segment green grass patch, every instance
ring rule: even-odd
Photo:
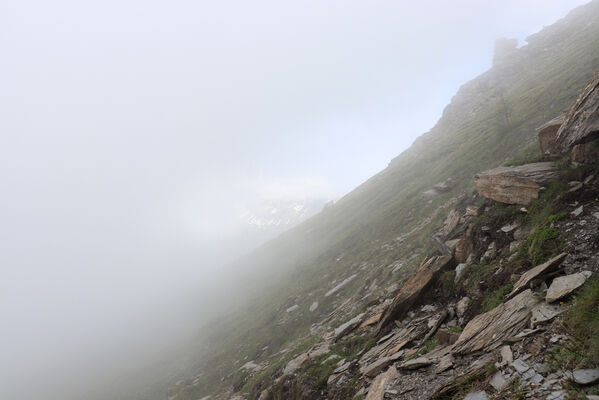
[[[516,377],[509,382],[509,391],[513,397],[514,399],[521,400],[525,400],[526,398],[526,394],[522,384],[520,381],[519,377]]]
[[[458,325],[448,329],[447,331],[451,333],[461,333],[463,331],[463,327],[462,327]]]
[[[599,365],[599,337],[596,332],[599,332],[599,278],[595,277],[588,280],[584,286],[581,293],[576,297],[574,304],[568,311],[563,319],[563,323],[566,328],[573,337],[572,341],[558,344],[548,351],[546,358],[546,363],[552,371],[563,369],[597,368]]]
[[[482,305],[482,312],[486,312],[490,311],[502,303],[506,295],[510,293],[513,289],[514,283],[509,283],[497,288],[493,291],[483,300]]]

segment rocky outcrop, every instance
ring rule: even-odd
[[[385,311],[382,316],[377,328],[378,335],[384,333],[388,325],[394,320],[399,318],[409,311],[409,309],[418,299],[422,293],[440,272],[445,268],[450,265],[452,258],[448,255],[428,258],[418,269],[415,274],[410,277],[404,284],[390,306]]]
[[[560,115],[537,128],[538,136],[539,143],[542,154],[547,155],[554,155],[560,153],[556,142],[557,137],[557,133],[562,124],[564,120],[564,115]]]
[[[563,122],[556,135],[556,142],[562,151],[570,150],[574,146],[578,144],[584,143],[596,138],[599,133],[599,73],[598,71],[579,95],[575,102],[567,112]]]
[[[500,305],[488,312],[477,316],[468,323],[452,349],[452,353],[457,354],[468,354],[483,349],[488,351],[499,347],[505,339],[512,337],[519,333],[527,324],[531,315],[531,309],[538,301],[531,290],[527,290],[512,299]]]
[[[475,177],[475,185],[478,192],[482,195],[486,197],[503,203],[527,205],[534,199],[538,198],[539,193],[542,184],[554,179],[558,177],[558,173],[553,162],[540,162],[511,167],[501,167],[479,173]]]

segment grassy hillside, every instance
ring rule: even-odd
[[[462,86],[433,128],[422,136],[407,150],[390,162],[389,166],[332,206],[303,224],[265,245],[238,265],[239,287],[250,292],[250,299],[242,312],[226,316],[204,332],[212,338],[212,345],[207,349],[190,351],[189,356],[198,360],[187,372],[188,382],[170,389],[180,399],[194,399],[232,387],[252,391],[295,354],[292,348],[281,354],[281,350],[293,342],[307,348],[322,331],[309,331],[312,325],[330,315],[330,326],[360,310],[343,307],[343,301],[351,296],[368,299],[369,287],[380,292],[401,279],[409,269],[420,261],[423,255],[432,251],[429,236],[471,189],[474,173],[497,166],[529,146],[535,147],[535,128],[568,107],[599,65],[599,0],[573,11],[566,18],[528,38],[528,43],[496,63],[490,70]],[[238,368],[249,359],[265,362],[270,367],[252,378]],[[334,296],[324,296],[327,291],[352,274],[359,275]],[[422,193],[449,179],[449,190],[427,198]],[[299,306],[298,312],[286,313],[285,309],[295,304]],[[319,302],[318,309],[310,313],[308,309],[314,300]]]

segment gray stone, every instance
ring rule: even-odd
[[[456,308],[456,313],[459,318],[463,317],[468,308],[469,304],[470,304],[470,300],[468,297],[464,297],[457,303]]]
[[[298,309],[300,307],[296,304],[286,309],[286,312],[289,313],[294,311]]]
[[[514,252],[516,250],[521,246],[521,242],[519,241],[512,241],[510,244],[509,249],[510,253]]]
[[[450,354],[448,354],[441,358],[441,359],[435,370],[435,373],[440,373],[452,368],[455,361],[454,357]]]
[[[547,291],[546,297],[546,301],[550,303],[555,301],[571,293],[578,288],[583,285],[588,278],[593,274],[589,271],[583,271],[583,272],[555,278]]]
[[[509,345],[505,345],[501,347],[500,352],[500,353],[502,357],[502,363],[509,364],[513,363],[513,354],[511,349]]]
[[[533,327],[541,323],[549,321],[564,311],[563,307],[559,305],[549,304],[544,302],[538,304],[532,308],[531,324]]]
[[[583,206],[580,206],[570,213],[576,217],[580,216],[582,214],[583,210]]]
[[[582,369],[573,371],[572,376],[574,382],[578,384],[585,385],[591,384],[599,381],[599,369]]]
[[[456,273],[454,281],[456,283],[458,283],[462,276],[467,265],[466,263],[461,263],[456,266],[455,271]]]
[[[354,274],[350,276],[330,290],[325,294],[325,297],[328,297],[337,292],[347,284],[353,280],[357,275],[358,274]]]
[[[477,392],[472,392],[465,396],[463,400],[488,400],[488,397],[485,391],[475,391]]]
[[[489,383],[495,390],[500,391],[505,388],[508,384],[507,380],[506,380],[503,375],[499,370],[493,377],[490,381]]]
[[[295,358],[289,361],[284,369],[283,374],[284,375],[288,375],[294,372],[302,366],[309,358],[308,353],[303,353],[301,354]]]
[[[364,316],[364,312],[355,317],[336,328],[334,333],[335,339],[336,340],[337,340],[355,328],[360,323],[363,316]]]
[[[437,309],[437,307],[433,305],[426,305],[422,307],[421,311],[424,312],[435,312]]]
[[[513,362],[512,365],[517,372],[521,374],[522,374],[527,371],[530,367],[523,361],[519,359]]]
[[[519,223],[515,222],[514,223],[503,226],[500,230],[505,233],[508,233],[519,227]]]

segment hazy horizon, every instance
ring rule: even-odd
[[[45,399],[64,399],[142,365],[182,339],[190,336],[217,311],[214,302],[225,297],[221,290],[228,278],[222,266],[318,210],[327,201],[339,198],[379,171],[433,125],[461,85],[491,67],[494,41],[500,37],[517,38],[522,46],[525,37],[565,16],[569,10],[588,1],[481,1],[368,2],[306,2],[291,4],[272,2],[111,1],[78,3],[9,0],[0,5],[1,92],[0,183],[4,189],[0,202],[2,249],[1,255],[0,312],[5,328],[0,349],[0,396],[27,400],[43,394]],[[248,215],[273,212],[265,204],[300,206],[310,204],[309,213],[292,222],[261,230],[248,225]]]

